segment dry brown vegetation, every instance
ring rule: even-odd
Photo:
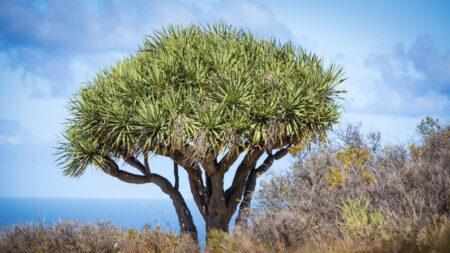
[[[382,145],[378,133],[362,134],[359,126],[350,126],[336,133],[334,138],[325,143],[316,143],[308,149],[297,147],[291,150],[298,159],[289,171],[273,175],[263,182],[257,195],[258,205],[250,211],[250,221],[247,227],[236,227],[230,235],[210,230],[207,252],[450,252],[450,125],[441,126],[435,119],[427,118],[417,128],[422,139],[408,145]],[[0,235],[0,252],[199,252],[199,247],[189,237],[146,227],[141,231],[119,229],[108,223],[89,224],[72,222],[61,222],[47,228],[42,224],[17,225],[3,229]]]
[[[334,139],[325,143],[317,143],[309,149],[296,153],[297,161],[288,172],[274,175],[263,183],[258,195],[259,206],[252,211],[252,222],[249,227],[236,229],[232,237],[234,242],[226,249],[235,248],[237,252],[252,252],[259,247],[261,252],[404,252],[450,252],[450,125],[441,126],[437,120],[427,118],[417,128],[422,139],[410,145],[381,145],[379,133],[362,134],[359,126],[348,126],[344,131],[337,131]]]
[[[59,221],[49,228],[42,223],[17,224],[7,228],[2,228],[0,240],[0,252],[78,252],[171,252],[194,252],[198,251],[198,245],[190,237],[183,235],[178,235],[172,232],[164,231],[158,228],[154,229],[147,227],[139,231],[132,229],[127,230],[121,229],[107,222],[98,222],[94,224],[63,221]]]

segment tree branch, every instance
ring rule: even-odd
[[[248,221],[249,213],[249,209],[251,202],[256,186],[257,178],[264,173],[270,168],[274,161],[274,160],[278,160],[285,156],[288,152],[290,145],[287,147],[279,150],[273,155],[268,153],[268,156],[263,163],[256,170],[253,166],[248,176],[244,191],[243,198],[239,207],[239,211],[236,220],[236,224],[242,225],[246,225]]]
[[[281,148],[287,145],[293,145],[298,144],[299,141],[299,137],[296,135],[292,136],[286,136],[282,138],[280,142],[273,146],[272,145],[272,150],[279,148]]]
[[[124,161],[128,164],[137,169],[144,175],[147,175],[145,166],[136,158],[133,156],[129,155],[127,156],[123,156]]]
[[[241,153],[244,152],[244,148],[241,146],[236,150],[237,149],[232,149],[228,151],[226,155],[222,158],[218,164],[218,171],[222,173],[224,173],[228,171],[228,170],[231,166],[238,158]]]
[[[129,183],[140,184],[148,183],[152,182],[152,176],[150,175],[145,176],[139,175],[134,174],[126,171],[120,170],[118,166],[112,159],[104,157],[103,159],[106,159],[107,163],[106,161],[107,166],[101,166],[101,169],[106,173],[121,180],[122,181]]]
[[[145,171],[148,176],[151,173],[148,159],[148,153],[146,152],[144,152],[144,159]]]
[[[249,150],[241,163],[238,167],[231,186],[226,190],[225,194],[226,204],[228,209],[228,213],[231,217],[235,211],[237,206],[239,203],[242,196],[244,190],[247,177],[250,170],[255,166],[258,159],[260,158],[264,151],[258,148],[254,148]]]
[[[106,161],[101,168],[105,173],[117,178],[122,181],[129,183],[141,184],[148,183],[153,183],[157,185],[163,192],[169,195],[172,200],[177,213],[178,218],[181,231],[189,233],[193,236],[197,237],[197,233],[196,228],[194,224],[192,216],[183,197],[179,191],[173,187],[169,180],[159,175],[154,173],[144,176],[134,174],[126,171],[120,170],[118,165],[110,157],[106,156],[102,158]]]
[[[235,224],[243,226],[247,225],[249,214],[249,209],[253,195],[256,185],[256,180],[258,176],[256,171],[254,167],[250,172],[247,180],[243,197],[243,199],[240,204],[238,214],[236,219]]]
[[[288,147],[279,150],[273,155],[268,153],[268,157],[264,160],[263,164],[260,165],[256,170],[256,171],[258,174],[259,175],[265,173],[272,165],[274,161],[274,160],[278,160],[285,156],[288,153],[290,146],[289,144]]]
[[[174,162],[174,172],[175,180],[174,187],[177,191],[179,188],[179,181],[178,168],[178,164]]]
[[[218,173],[216,164],[214,159],[212,160],[204,160],[201,164],[204,170],[211,176]]]
[[[199,210],[203,217],[206,217],[207,211],[207,207],[208,195],[205,188],[203,184],[202,175],[202,171],[197,163],[187,162],[186,158],[179,152],[173,152],[171,156],[172,160],[182,166],[187,172],[192,195],[197,206],[198,206]]]

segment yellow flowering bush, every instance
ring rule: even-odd
[[[341,167],[345,168],[347,169],[352,167],[350,166],[354,166],[359,169],[363,169],[368,166],[373,159],[373,157],[369,149],[367,148],[363,148],[359,147],[349,146],[343,150],[336,153],[335,157]]]
[[[342,172],[340,169],[336,168],[331,168],[330,166],[329,171],[326,175],[325,178],[328,184],[328,188],[331,189],[335,187],[343,186],[345,184],[346,180],[348,177],[348,172]]]
[[[372,183],[374,179],[372,174],[367,172],[363,172],[362,177],[362,178],[364,182],[364,183],[369,184],[371,184]]]
[[[294,156],[297,155],[297,154],[305,149],[304,145],[300,144],[299,144],[297,145],[296,145],[292,147],[289,149],[289,153]]]

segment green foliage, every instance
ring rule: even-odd
[[[129,228],[127,234],[125,235],[129,238],[131,238],[136,237],[136,236],[138,233],[139,232],[132,228]]]
[[[228,244],[230,244],[231,239],[228,235],[228,234],[216,229],[213,229],[208,232],[207,237],[207,252],[214,253],[219,253],[226,252],[225,249]]]
[[[240,146],[246,148],[258,146],[270,149],[284,137],[295,137],[299,139],[323,133],[336,123],[340,114],[340,106],[336,100],[343,91],[335,89],[343,81],[341,69],[334,65],[325,68],[322,60],[289,42],[283,44],[277,41],[256,37],[250,32],[223,24],[210,25],[170,26],[157,31],[147,37],[137,53],[100,72],[73,98],[68,107],[71,115],[59,147],[60,164],[65,166],[65,174],[75,177],[82,175],[88,163],[100,166],[107,162],[102,157],[108,156],[112,158],[122,157],[131,154],[138,155],[144,152],[163,154],[167,151],[178,149],[184,145],[189,145],[195,148],[189,155],[192,159],[201,160],[206,153],[215,154]]]
[[[386,223],[384,215],[380,212],[375,210],[371,210],[370,205],[370,200],[363,196],[360,196],[355,198],[349,198],[345,201],[342,201],[342,203],[339,207],[341,211],[340,221],[338,217],[338,222],[340,229],[354,240],[360,240],[366,242],[381,238],[386,235],[385,227]]]

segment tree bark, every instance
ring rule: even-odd
[[[179,188],[179,179],[178,168],[178,164],[174,162],[174,176],[175,178],[174,187],[177,191]]]
[[[211,175],[210,178],[211,196],[209,197],[208,204],[207,208],[208,210],[206,218],[206,229],[208,233],[213,229],[220,230],[224,232],[228,232],[229,228],[229,221],[225,199],[223,187],[223,182],[224,174],[218,173],[219,174]]]
[[[248,222],[249,213],[249,209],[253,195],[254,191],[256,187],[257,175],[256,169],[254,168],[250,171],[245,188],[243,199],[241,202],[235,224],[237,225],[246,226]]]
[[[180,231],[184,233],[188,233],[193,239],[197,241],[198,240],[198,236],[196,228],[191,213],[184,200],[184,199],[178,190],[173,193],[174,194],[168,194],[171,198],[177,214],[180,228]]]
[[[187,163],[185,158],[182,153],[174,153],[170,156],[174,161],[182,166],[186,171],[188,175],[189,182],[192,195],[197,206],[204,219],[206,219],[207,207],[207,203],[208,195],[204,185],[203,186],[202,171],[197,163],[193,163],[191,164]]]
[[[239,203],[241,202],[249,172],[256,164],[258,160],[264,152],[258,148],[249,150],[241,163],[238,167],[231,186],[227,189],[225,193],[226,199],[226,203],[228,210],[228,216],[230,220],[233,215]]]

